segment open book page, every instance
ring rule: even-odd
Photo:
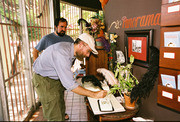
[[[94,114],[95,115],[105,114],[109,113],[124,112],[125,111],[124,107],[119,103],[121,102],[118,102],[116,98],[115,99],[114,95],[110,94],[108,95],[104,98],[102,99],[109,99],[111,103],[113,110],[112,108],[112,112],[109,105],[108,106],[107,104],[108,108],[104,108],[102,109],[107,111],[101,111],[99,106],[98,101],[100,99],[96,99],[88,97],[89,103],[91,107]]]
[[[98,102],[100,111],[104,112],[103,111],[105,112],[106,111],[113,111],[114,110],[110,100],[106,98],[101,98],[103,99],[99,99]]]
[[[125,110],[124,108],[120,103],[115,97],[113,94],[108,94],[105,98],[97,99],[89,97],[87,97],[89,101],[89,103],[91,107],[94,114],[95,115],[105,114],[109,113],[124,112]],[[95,86],[90,82],[85,82],[83,85],[83,87],[89,90],[95,91],[99,91],[100,89],[99,87]],[[102,88],[105,90],[109,91],[109,86],[108,86],[106,81],[105,80],[102,84]],[[106,103],[108,99],[109,101],[109,103],[104,105],[103,104],[101,108],[102,108],[101,111],[99,105],[98,101],[100,100],[101,101],[106,101]],[[103,108],[104,111],[102,111]]]

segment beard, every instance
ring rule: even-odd
[[[76,53],[76,58],[81,61],[84,61],[82,60],[86,57],[84,55]]]
[[[58,32],[57,30],[56,33],[59,34],[57,35],[61,37],[65,35],[65,31],[61,30],[63,31]]]

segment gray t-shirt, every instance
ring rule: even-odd
[[[44,77],[48,77],[54,79],[60,79],[60,80],[62,84],[67,90],[71,90],[75,88],[79,85],[75,80],[73,77],[73,74],[71,70],[72,61],[75,57],[74,56],[74,43],[64,42],[60,42],[48,47],[47,49],[43,51],[43,52],[36,60],[33,65],[33,69],[35,73],[39,74]]]
[[[44,50],[49,46],[59,42],[69,42],[74,43],[74,41],[70,36],[66,35],[62,36],[63,37],[58,36],[54,33],[51,33],[47,35],[42,38],[35,48],[40,52],[43,50]]]

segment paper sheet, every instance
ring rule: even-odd
[[[98,103],[98,99],[96,99],[88,97],[89,103],[91,107],[94,114],[95,115],[105,114],[109,113],[124,112],[125,111],[124,107],[120,104],[114,96],[115,95],[110,94],[107,96],[105,97],[108,97],[111,102],[114,109],[114,111],[104,112],[100,111]]]
[[[114,109],[114,111],[104,112],[100,111],[98,103],[98,99],[93,98],[89,97],[87,97],[89,101],[89,103],[91,107],[94,114],[95,115],[105,114],[109,113],[124,112],[125,110],[124,108],[120,103],[115,97],[114,95],[110,94],[105,97],[106,98],[107,96],[107,100],[108,98],[111,102]],[[93,84],[89,82],[84,83],[84,88],[94,91],[98,91],[101,90],[97,87],[93,86]],[[104,81],[102,85],[102,88],[105,90],[109,91],[109,87],[105,81]]]

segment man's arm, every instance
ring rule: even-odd
[[[39,52],[36,48],[33,48],[33,53],[32,51],[33,57],[33,62],[37,59]]]
[[[85,89],[83,87],[79,86],[77,87],[71,91],[73,91],[73,92],[78,94],[81,95],[90,97],[95,98],[103,98],[107,95],[107,91],[106,90],[96,91],[96,92]]]

